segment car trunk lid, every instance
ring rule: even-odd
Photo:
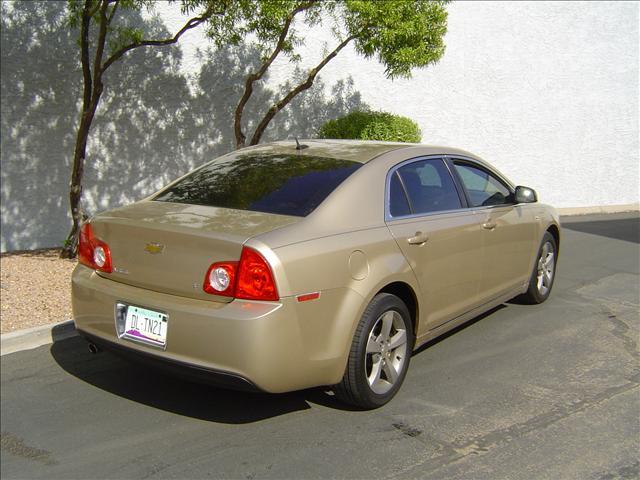
[[[214,262],[239,260],[243,244],[249,238],[297,222],[302,218],[257,212],[175,203],[151,201],[143,201],[96,216],[91,222],[96,236],[108,244],[112,255],[113,273],[98,273],[115,281],[155,291],[193,298],[229,302],[232,298],[208,294],[203,291],[203,281],[208,268]]]

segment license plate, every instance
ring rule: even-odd
[[[121,304],[117,304],[117,310],[120,315],[120,321],[124,320],[124,328],[120,327],[121,331],[120,336],[131,340],[149,344],[155,346],[164,347],[166,343],[168,316],[164,313],[136,306]]]

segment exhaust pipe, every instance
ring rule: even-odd
[[[100,352],[100,348],[96,345],[93,343],[89,343],[88,346],[89,352],[92,354],[96,354]]]

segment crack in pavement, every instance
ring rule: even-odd
[[[471,455],[480,455],[485,454],[498,446],[510,443],[532,432],[545,428],[569,417],[599,405],[604,402],[608,401],[619,395],[639,387],[640,371],[638,371],[628,383],[609,388],[596,394],[590,395],[582,399],[568,403],[555,406],[548,411],[520,423],[516,423],[504,428],[498,429],[472,439],[462,444],[450,443],[446,449],[446,453],[440,456],[421,461],[387,477],[389,479],[397,478],[414,468],[421,467],[421,475],[431,474],[440,469],[463,460]]]

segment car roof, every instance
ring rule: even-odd
[[[244,149],[262,153],[297,153],[302,156],[324,157],[355,161],[365,163],[385,153],[395,150],[420,147],[423,155],[461,155],[476,158],[475,155],[460,149],[439,146],[410,143],[358,140],[318,139],[298,139],[299,143],[304,147],[300,150],[296,150],[296,140],[289,140],[272,142]]]

